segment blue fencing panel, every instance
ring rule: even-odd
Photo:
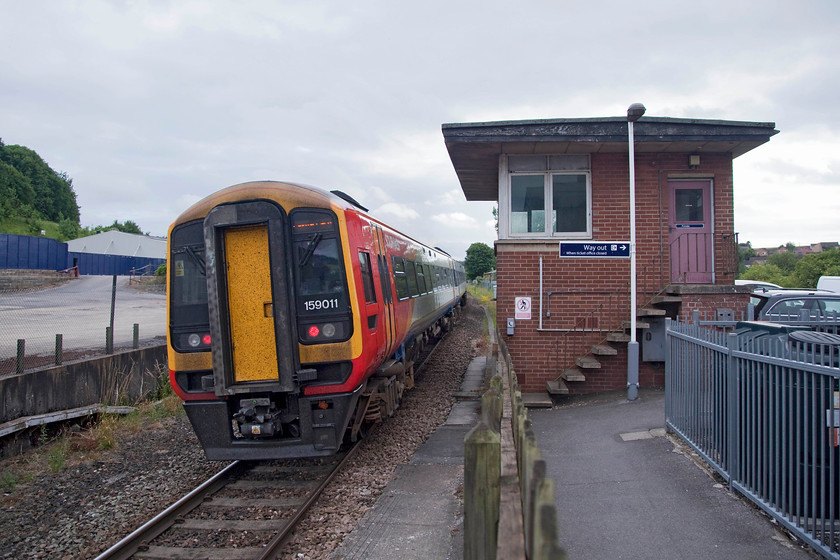
[[[156,268],[165,262],[165,259],[141,257],[132,257],[120,255],[109,255],[75,252],[67,252],[67,268],[78,266],[79,274],[84,275],[130,275],[135,270],[151,265],[152,274]]]
[[[66,268],[65,264],[67,260],[67,244],[53,239],[13,234],[0,234],[0,268],[11,269],[60,270]]]

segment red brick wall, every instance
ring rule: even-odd
[[[522,390],[526,392],[544,392],[547,382],[557,378],[565,368],[573,367],[575,358],[588,352],[591,345],[603,342],[606,333],[593,331],[619,330],[623,321],[630,320],[629,259],[587,259],[559,258],[558,241],[534,240],[530,242],[501,240],[497,244],[497,316],[502,335],[506,340]],[[687,154],[636,154],[636,218],[638,306],[643,306],[669,283],[667,178],[712,178],[714,182],[715,249],[716,279],[717,284],[732,284],[735,272],[725,253],[736,245],[732,233],[734,228],[731,157],[724,155],[702,155],[701,166],[694,170],[687,170]],[[629,176],[627,154],[593,154],[591,158],[593,221],[593,239],[597,241],[629,241]],[[626,388],[626,343],[614,343],[618,356],[598,357],[602,369],[585,371],[586,382],[566,383],[575,394]],[[532,300],[532,320],[518,320],[513,337],[505,336],[505,318],[514,317],[515,297],[530,296]],[[640,364],[640,383],[643,387],[664,385],[664,367],[660,364]],[[746,305],[723,297],[704,303],[701,295],[688,300],[689,309],[701,304],[712,310],[718,307],[741,309]],[[540,320],[539,257],[543,259],[543,331],[538,330]],[[578,332],[556,332],[567,328]]]
[[[679,320],[685,322],[692,322],[693,311],[698,311],[700,320],[715,320],[717,309],[728,309],[734,311],[734,320],[742,320],[750,299],[750,293],[722,293],[716,294],[705,293],[701,294],[679,294],[683,301],[680,308]]]

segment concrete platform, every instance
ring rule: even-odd
[[[528,410],[542,455],[547,464],[547,475],[554,480],[560,545],[565,548],[570,560],[596,558],[696,559],[769,558],[799,559],[816,558],[812,553],[796,546],[754,507],[730,492],[687,455],[688,448],[665,437],[664,391],[642,390],[633,403],[615,393],[581,400],[549,410]]]
[[[468,431],[479,421],[480,411],[479,397],[485,386],[485,357],[478,357],[470,363],[458,395],[461,400],[454,405],[445,424],[438,428],[417,450],[408,464],[399,466],[394,478],[388,485],[374,507],[368,511],[356,528],[329,557],[334,560],[408,560],[457,559],[463,557],[463,514],[461,503],[463,484],[464,439]]]

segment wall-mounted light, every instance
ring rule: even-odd
[[[700,163],[700,155],[689,155],[689,159],[688,163],[691,168],[699,167]]]

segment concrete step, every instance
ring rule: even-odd
[[[582,356],[577,358],[576,359],[576,363],[579,368],[584,369],[601,369],[601,364],[598,360],[591,356]]]
[[[570,368],[565,370],[564,370],[560,377],[562,379],[566,381],[573,382],[581,382],[586,381],[586,377],[579,369],[575,368]]]
[[[593,355],[600,356],[612,356],[617,355],[618,352],[616,348],[608,345],[594,345],[590,348]]]
[[[657,308],[638,308],[637,311],[637,317],[659,317],[664,316],[668,313],[665,309]]]
[[[652,297],[651,303],[655,305],[661,304],[678,303],[682,303],[682,299],[680,296],[661,295]]]
[[[623,332],[614,331],[607,334],[607,342],[625,343],[629,342],[631,339],[630,335]]]
[[[558,378],[558,379],[551,381],[547,382],[547,392],[552,395],[562,395],[569,394],[569,390],[568,387],[563,380]]]
[[[650,324],[646,322],[641,321],[637,321],[636,325],[637,329],[646,329],[650,328]],[[624,321],[622,324],[622,328],[625,329],[630,329],[631,327],[631,322],[629,321]]]

